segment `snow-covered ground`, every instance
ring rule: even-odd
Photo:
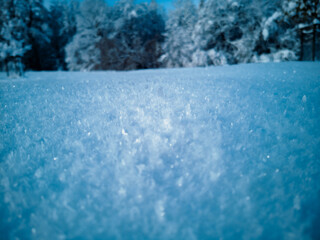
[[[187,69],[153,70],[126,72],[105,72],[83,73],[57,72],[28,72],[23,79],[6,79],[3,73],[0,78],[0,239],[196,239],[320,239],[320,63],[303,63],[293,62]]]

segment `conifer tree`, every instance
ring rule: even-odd
[[[0,10],[0,50],[1,48],[0,56],[0,60],[7,73],[8,76],[22,76],[24,67],[23,64],[22,59],[25,54],[31,47],[26,43],[27,25],[25,20],[27,15],[26,8],[26,2],[22,1],[14,0],[1,0],[0,5],[1,3],[2,8]]]

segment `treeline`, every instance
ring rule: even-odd
[[[0,0],[0,67],[10,74],[22,74],[23,70],[80,70],[84,71],[97,70],[126,70],[165,67],[178,67],[203,66],[252,62],[279,61],[302,59],[306,52],[303,42],[307,41],[311,42],[311,53],[313,61],[317,56],[316,44],[319,38],[319,25],[320,7],[319,0],[230,0],[226,1],[214,0],[203,0],[196,6],[189,0],[178,0],[174,10],[167,15],[155,2],[137,4],[129,0],[121,0],[112,6],[108,6],[104,0],[85,0],[81,1],[71,0],[53,0],[49,9],[45,8],[42,0]]]

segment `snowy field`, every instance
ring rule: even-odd
[[[76,73],[64,72],[41,73],[28,72],[23,79],[6,79],[3,72],[0,76],[0,239],[53,239],[187,239],[320,239],[320,63],[304,63],[292,62],[188,69],[150,70],[127,72],[110,72]]]

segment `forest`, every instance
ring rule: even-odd
[[[220,1],[216,0],[202,0],[196,5],[190,0],[179,0],[175,2],[175,8],[168,12],[163,9],[154,1],[147,3],[136,3],[131,0],[119,0],[113,5],[108,5],[104,0],[53,0],[48,9],[42,0],[0,0],[0,69],[10,75],[22,75],[24,70],[63,70],[80,71],[103,70],[126,70],[156,68],[189,67],[258,62],[272,62],[302,60],[320,60],[320,53],[320,0],[271,0],[267,1],[239,0]]]

